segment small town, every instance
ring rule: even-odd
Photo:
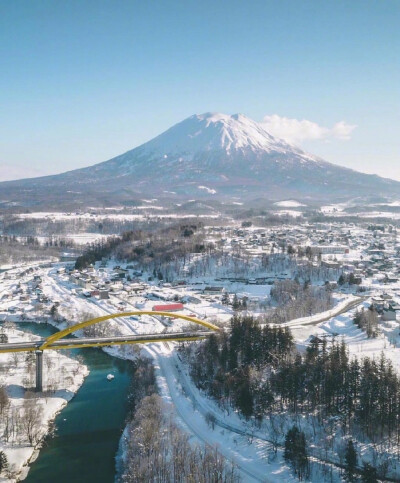
[[[400,104],[400,0],[249,0],[154,1],[126,0],[0,0],[0,483],[400,483]]]
[[[176,332],[199,331],[200,327],[178,318],[177,314],[203,320],[228,330],[232,317],[245,318],[251,316],[262,327],[267,322],[270,327],[290,329],[297,350],[303,353],[310,344],[331,345],[345,343],[350,356],[384,358],[397,369],[400,362],[400,241],[396,224],[363,220],[356,224],[352,222],[304,222],[299,225],[294,217],[291,223],[259,228],[251,222],[219,224],[215,219],[210,226],[193,220],[180,224],[176,221],[162,229],[162,241],[156,233],[142,240],[134,231],[122,237],[100,238],[86,245],[75,245],[75,261],[70,260],[66,247],[60,248],[59,261],[50,259],[6,266],[1,272],[0,315],[3,322],[2,343],[10,343],[17,326],[39,322],[63,329],[81,321],[104,315],[142,311],[148,314],[124,316],[79,330],[76,336],[94,338],[141,336],[176,336]],[[179,406],[191,405],[196,408],[196,418],[208,428],[210,417],[214,426],[226,424],[226,410],[196,388],[183,343],[171,341],[143,346],[145,352],[159,362],[159,372],[155,378],[162,380],[162,397],[176,397]],[[312,438],[312,474],[319,475],[338,470],[338,435],[332,436],[324,458],[317,449],[322,437],[320,428]],[[250,443],[248,436],[235,439],[257,463],[258,471],[263,472],[265,456],[258,460],[256,448],[260,441],[255,435],[264,429],[271,443],[273,430],[266,422],[249,432],[255,433]],[[21,436],[4,447],[15,475],[23,471],[20,446],[23,440]],[[109,355],[135,361],[140,355],[139,345],[104,346]],[[56,392],[66,379],[49,372],[44,368],[44,389]],[[68,379],[75,392],[89,371],[82,363]],[[376,457],[394,476],[398,467],[390,457],[390,445]],[[214,437],[224,449],[225,458],[231,459],[234,449],[228,437],[219,434]],[[362,438],[359,443],[363,455],[373,454],[375,445]],[[239,417],[235,424],[247,433],[249,423]],[[46,432],[46,423],[36,433],[37,442]],[[263,444],[265,454],[275,453],[265,440]],[[54,409],[45,407],[47,420],[51,420]],[[28,384],[35,386],[34,371]],[[146,255],[148,250],[154,250],[153,258]],[[288,413],[286,422],[279,423],[288,425],[291,417]],[[310,431],[309,422],[304,424],[305,431]]]

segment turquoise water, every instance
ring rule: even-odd
[[[72,483],[98,483],[113,482],[115,477],[115,458],[127,411],[127,396],[133,369],[131,362],[111,357],[99,349],[86,348],[72,351],[72,356],[80,355],[91,372],[75,396],[55,419],[56,437],[47,438],[38,458],[32,465],[25,483]],[[24,323],[19,325],[21,329],[45,337],[56,331],[52,326],[45,324]],[[110,373],[115,374],[115,379],[109,382],[105,377]]]

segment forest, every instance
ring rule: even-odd
[[[24,262],[31,262],[43,260],[47,260],[52,257],[55,259],[59,257],[62,245],[55,246],[41,245],[38,242],[34,237],[29,237],[23,241],[14,236],[0,236],[0,265],[12,264]]]
[[[280,431],[287,427],[282,421],[282,415],[286,416],[288,421],[297,421],[302,417],[308,421],[308,436],[320,437],[322,429],[325,438],[326,452],[336,453],[336,460],[344,462],[343,442],[351,438],[359,443],[372,443],[376,452],[377,473],[381,478],[387,475],[390,465],[384,451],[388,450],[399,459],[400,437],[400,379],[391,362],[382,353],[379,359],[350,357],[344,341],[313,337],[304,353],[296,351],[290,329],[270,325],[266,320],[259,320],[249,315],[236,315],[231,319],[230,330],[213,336],[204,341],[190,345],[182,345],[181,352],[189,366],[191,376],[197,387],[214,399],[220,407],[227,411],[238,410],[245,419],[254,421],[259,427],[268,422],[269,428],[280,419]]]
[[[162,228],[151,232],[141,230],[127,231],[118,236],[109,237],[105,240],[100,240],[90,245],[82,256],[78,257],[75,267],[81,269],[103,258],[112,255],[118,259],[133,262],[137,262],[141,267],[155,269],[160,272],[160,268],[169,263],[173,260],[187,257],[194,253],[200,253],[213,248],[212,244],[205,244],[205,237],[201,224],[180,224]]]

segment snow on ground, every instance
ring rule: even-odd
[[[364,307],[366,310],[371,304],[371,300],[364,300],[356,307],[347,312],[329,319],[313,326],[304,324],[302,326],[290,327],[296,340],[299,348],[305,348],[311,335],[334,337],[344,341],[349,350],[350,354],[360,358],[368,356],[369,357],[379,358],[382,352],[393,362],[395,368],[400,372],[400,344],[399,323],[395,321],[380,322],[381,334],[376,338],[368,338],[366,332],[358,328],[353,322],[354,315],[357,308]]]
[[[288,327],[292,329],[298,328],[302,328],[308,325],[315,325],[323,319],[331,318],[343,311],[350,305],[355,304],[361,301],[360,297],[352,295],[343,295],[340,297],[336,297],[335,306],[331,309],[324,312],[319,313],[309,316],[291,320],[281,325]]]
[[[289,216],[295,218],[301,217],[303,216],[302,212],[293,210],[281,210],[277,211],[271,212],[271,214],[279,216]]]
[[[396,200],[398,201],[394,201],[389,203],[382,203],[382,205],[386,205],[392,207],[396,207],[400,206],[400,201]]]
[[[51,258],[46,258],[48,259],[38,260],[34,262],[25,262],[9,264],[1,264],[0,267],[0,271],[7,271],[11,274],[16,273],[21,269],[25,268],[38,267],[54,262],[55,261]]]
[[[177,371],[181,371],[176,363],[176,354],[163,354],[155,344],[150,347],[146,347],[147,351],[154,358],[157,377],[157,381],[161,396],[166,402],[171,404],[181,427],[193,435],[196,442],[205,443],[217,446],[220,452],[229,460],[237,464],[244,481],[261,481],[265,482],[280,481],[296,481],[289,469],[281,466],[281,460],[272,465],[268,463],[268,452],[270,445],[264,441],[256,440],[253,445],[247,437],[217,426],[212,430],[206,422],[205,417],[209,411],[207,405],[211,401],[206,401],[204,406],[200,408],[199,404],[204,403],[203,398],[196,397],[195,401],[191,400],[189,392],[197,391],[186,378],[184,385],[181,378],[177,376]]]
[[[298,481],[293,474],[291,469],[283,459],[283,452],[280,447],[275,455],[272,445],[267,438],[267,433],[262,429],[257,430],[252,423],[241,419],[236,412],[223,410],[213,401],[199,391],[192,382],[186,371],[186,366],[180,362],[180,358],[173,350],[173,343],[167,345],[153,344],[146,346],[144,350],[154,359],[158,384],[162,398],[168,403],[172,404],[176,417],[182,428],[192,434],[195,442],[205,443],[217,446],[219,450],[225,457],[236,465],[244,481],[249,482],[257,481],[264,482],[293,482]],[[315,461],[312,470],[312,481],[323,481],[322,465]],[[215,419],[214,429],[206,421],[211,414]],[[333,467],[332,472],[335,481],[339,481],[337,472]]]
[[[284,201],[275,202],[274,205],[277,206],[281,207],[290,208],[307,206],[295,200],[282,200]]]
[[[295,481],[290,470],[283,460],[281,450],[275,458],[268,440],[268,429],[264,427],[258,431],[234,412],[228,414],[194,387],[175,351],[176,343],[169,343],[145,345],[145,351],[154,358],[162,397],[173,404],[178,421],[192,435],[195,441],[218,444],[223,455],[237,463],[245,481]],[[59,302],[59,314],[75,322],[81,321],[84,314],[93,316],[122,311],[149,310],[156,304],[165,303],[177,296],[196,297],[198,302],[188,300],[182,313],[195,315],[210,320],[216,319],[228,321],[232,313],[230,308],[222,305],[216,296],[202,294],[202,289],[207,285],[222,284],[229,292],[252,298],[268,298],[271,286],[231,282],[227,280],[217,281],[211,276],[200,277],[201,283],[178,287],[164,286],[159,288],[155,282],[149,282],[150,286],[147,290],[163,296],[166,300],[147,299],[142,295],[128,294],[121,290],[111,294],[109,300],[101,300],[95,297],[85,298],[67,275],[58,273],[55,268],[38,268],[35,273],[41,275],[43,292],[52,302]],[[355,308],[346,310],[350,304],[357,303],[357,298],[351,295],[336,296],[336,306],[329,311],[309,317],[293,320],[288,323],[300,349],[304,349],[311,334],[343,337],[348,345],[351,354],[379,356],[382,349],[394,362],[400,370],[400,340],[397,334],[398,328],[396,323],[382,324],[382,335],[377,339],[367,339],[366,335],[354,326],[351,319]],[[116,319],[109,324],[122,334],[140,334],[184,330],[188,323],[176,319],[170,324],[154,316],[144,316],[139,319],[127,317]],[[19,281],[26,282],[27,277],[18,277],[18,270],[14,270],[14,280],[3,280],[1,295],[14,289]],[[114,348],[108,351],[117,357],[133,358],[137,355],[133,347]],[[110,276],[115,261],[110,261],[104,272],[96,271],[97,277],[104,281]],[[323,481],[320,464],[314,464],[313,481]],[[209,412],[216,417],[216,425],[214,430],[207,425],[206,419]],[[28,302],[25,307],[26,316],[38,317]],[[4,310],[16,303],[7,300],[0,303]],[[382,287],[375,283],[374,292]],[[369,301],[359,301],[366,306]],[[144,273],[143,280],[149,278]],[[316,455],[319,447],[315,447]]]
[[[105,239],[110,237],[112,235],[106,235],[99,233],[88,233],[82,232],[84,233],[70,233],[65,235],[61,235],[58,237],[64,240],[69,240],[73,242],[77,245],[84,245],[95,242],[95,241]],[[42,245],[52,240],[52,236],[36,236],[35,239]],[[16,237],[19,241],[23,241],[27,237],[20,236],[22,237]]]
[[[202,185],[197,186],[198,189],[207,191],[207,193],[212,194],[216,194],[217,192],[216,190]]]
[[[343,212],[344,210],[348,205],[348,203],[341,203],[337,204],[327,205],[321,207],[320,209],[322,213],[326,214],[330,214],[338,212]]]
[[[147,206],[140,206],[135,208],[141,213],[124,214],[120,213],[109,213],[105,214],[93,213],[71,213],[49,212],[36,212],[14,215],[17,217],[24,219],[46,219],[54,221],[63,221],[76,219],[83,220],[89,220],[99,222],[106,220],[123,221],[142,221],[151,218],[156,220],[159,219],[209,218],[219,218],[221,214],[181,214],[167,213],[163,214],[159,213],[161,207]],[[152,214],[152,210],[156,211],[156,213]],[[146,208],[150,213],[145,212]]]
[[[0,450],[4,451],[8,460],[10,473],[9,478],[5,477],[0,478],[0,481],[15,481],[15,475],[22,476],[27,473],[29,462],[34,460],[40,447],[40,441],[45,435],[48,430],[49,423],[74,395],[82,384],[85,376],[89,373],[87,367],[57,351],[46,351],[44,355],[43,371],[44,375],[44,392],[40,394],[30,394],[35,397],[35,408],[41,407],[44,412],[37,430],[38,436],[38,442],[31,445],[22,429],[17,427],[15,435],[10,434],[7,442],[6,429],[7,411],[9,418],[23,417],[24,396],[27,391],[23,388],[35,386],[35,355],[33,354],[29,357],[28,353],[0,354],[0,365],[2,369],[0,376],[0,385],[5,387],[10,401],[10,406],[3,414],[0,421]],[[17,329],[4,329],[10,342],[14,342],[39,339],[40,338]],[[9,421],[9,432],[11,430]]]
[[[146,210],[146,209],[153,210],[164,210],[165,208],[165,207],[154,205],[147,204],[149,205],[138,206],[135,208],[141,210],[139,209]]]
[[[237,464],[245,481],[295,481],[290,469],[284,462],[281,450],[274,456],[271,445],[261,433],[256,434],[253,427],[233,413],[228,415],[205,396],[200,394],[191,382],[175,352],[176,344],[169,342],[167,343],[146,345],[144,349],[154,359],[162,397],[168,402],[172,403],[176,416],[182,427],[192,434],[195,441],[217,444],[224,456]],[[149,333],[167,330],[156,317],[146,316],[139,321],[126,318],[116,319],[124,333]],[[217,303],[202,302],[201,304],[190,304],[189,310],[199,316],[206,310],[208,319],[213,310],[216,317],[227,321],[231,315],[226,308]],[[115,312],[115,300],[120,296],[112,296],[110,300],[79,300],[79,304],[84,303],[92,304],[105,313]],[[70,284],[53,271],[51,274],[53,295],[57,294],[57,286],[62,286],[61,292],[65,291],[64,285]],[[264,295],[269,286],[241,285],[248,295],[252,294]],[[113,348],[111,352],[116,356],[129,358],[136,357],[135,353]],[[213,431],[206,423],[208,413],[214,414],[218,423]],[[185,324],[176,319],[173,323],[171,330],[183,329]],[[321,481],[321,465],[315,465],[315,481]],[[143,309],[148,309],[156,302],[142,299]],[[175,289],[165,288],[163,294],[173,293]],[[131,310],[128,302],[124,310]],[[186,291],[187,287],[180,290]]]
[[[398,208],[400,202],[396,201],[392,203],[381,203],[375,204],[370,206],[368,211],[364,210],[365,206],[360,207],[360,211],[356,210],[357,205],[352,205],[351,202],[342,203],[323,206],[320,208],[321,212],[325,215],[342,217],[345,216],[352,217],[356,216],[360,218],[390,218],[396,220],[400,219],[400,213],[395,210],[393,212],[389,211],[381,211],[374,209],[380,206]],[[354,208],[351,212],[345,210],[349,208]]]

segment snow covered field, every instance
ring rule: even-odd
[[[19,218],[24,219],[44,219],[56,221],[70,220],[74,219],[96,221],[112,220],[119,221],[133,221],[144,220],[150,217],[156,219],[168,219],[199,218],[216,218],[220,217],[220,213],[209,214],[188,214],[158,213],[164,208],[157,206],[151,206],[147,205],[135,208],[140,212],[131,214],[113,213],[99,214],[101,213],[71,213],[49,212],[37,212],[15,215]]]
[[[275,202],[274,205],[277,206],[287,208],[296,208],[306,206],[306,205],[295,200],[282,200],[284,201]]]

